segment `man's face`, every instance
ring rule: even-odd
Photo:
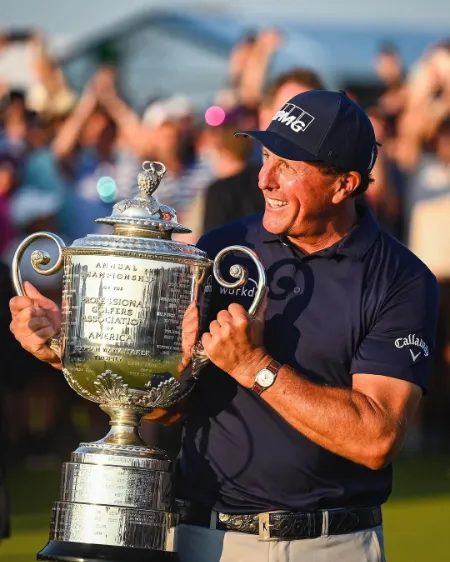
[[[335,204],[333,199],[338,189],[338,183],[336,177],[324,175],[316,168],[305,162],[292,161],[280,158],[264,147],[263,152],[263,164],[259,176],[259,186],[263,193],[266,204],[263,222],[265,229],[272,233],[296,237],[315,234],[320,224],[329,217]]]

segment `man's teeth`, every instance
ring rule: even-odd
[[[267,200],[270,206],[275,207],[279,207],[286,206],[288,203],[285,201],[276,200],[276,199],[267,198]]]

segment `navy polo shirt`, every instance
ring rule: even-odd
[[[380,375],[406,380],[426,389],[432,360],[437,316],[437,285],[435,277],[419,259],[395,239],[380,229],[369,211],[362,207],[358,223],[345,238],[331,247],[307,256],[285,239],[264,229],[260,214],[221,227],[203,236],[198,245],[213,258],[223,247],[236,244],[245,245],[257,252],[266,270],[269,292],[265,328],[265,345],[270,355],[279,362],[291,366],[302,376],[319,385],[352,388],[352,373]],[[259,396],[241,386],[227,374],[212,364],[202,371],[192,397],[183,433],[181,452],[176,466],[177,496],[195,501],[222,512],[243,513],[277,510],[315,510],[385,503],[390,494],[392,481],[391,466],[375,471],[327,451],[296,430]],[[235,253],[221,268],[225,273],[233,263],[245,264],[249,271],[249,279],[244,289],[226,290],[212,280],[210,321],[232,302],[238,302],[249,308],[255,293],[256,270],[250,261]]]

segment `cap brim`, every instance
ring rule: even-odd
[[[314,155],[277,133],[272,131],[240,131],[235,133],[236,136],[241,135],[253,138],[279,157],[295,161],[318,161],[321,159]]]

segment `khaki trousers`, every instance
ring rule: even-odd
[[[227,532],[188,525],[180,525],[176,528],[175,537],[175,548],[178,552],[181,562],[385,562],[382,527],[343,535],[324,536],[312,539],[281,541],[259,541],[258,536],[235,532]]]

